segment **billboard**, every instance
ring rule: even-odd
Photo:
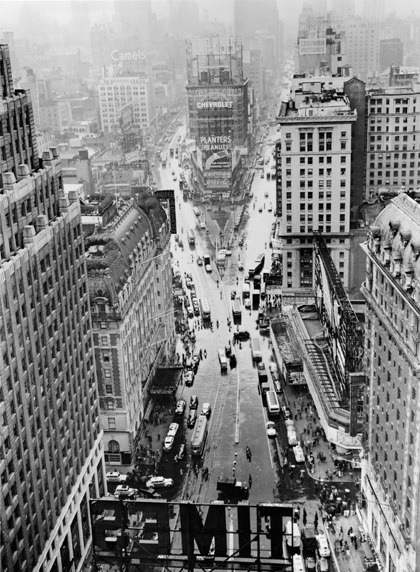
[[[317,55],[326,54],[326,38],[311,38],[307,39],[299,39],[299,55]]]
[[[349,432],[351,436],[356,436],[364,431],[364,405],[365,389],[367,386],[366,379],[366,375],[361,373],[349,373],[350,389],[350,427]]]
[[[174,190],[155,190],[154,195],[160,202],[164,201],[168,201],[169,205],[169,217],[171,230],[171,234],[177,234],[176,217],[176,211],[174,194]]]
[[[163,499],[118,500],[109,498],[90,501],[93,558],[97,565],[103,563],[118,565],[123,563],[130,568],[140,564],[144,570],[148,565],[166,569],[206,569],[257,570],[261,572],[277,571],[292,572],[292,560],[287,548],[294,508],[292,504],[262,503],[255,505],[240,502],[230,505],[222,503],[169,502]]]

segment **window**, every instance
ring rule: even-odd
[[[111,417],[109,417],[108,420],[108,429],[111,430],[116,430],[116,422],[115,418]],[[110,441],[109,446],[110,447],[112,442],[113,441]],[[119,451],[119,446],[117,442],[118,448]]]
[[[110,440],[108,444],[108,451],[111,453],[116,453],[120,452],[120,448],[119,443],[115,440]],[[108,424],[111,420],[111,419],[110,417],[108,420]],[[115,419],[113,419],[114,421],[115,424]]]

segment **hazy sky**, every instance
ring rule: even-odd
[[[210,20],[216,19],[220,21],[225,20],[231,24],[233,12],[233,0],[195,0],[199,4],[202,14],[206,13]],[[34,5],[38,4],[40,9],[47,10],[53,20],[65,20],[70,16],[70,0],[24,0]],[[405,17],[413,13],[420,16],[420,0],[399,0],[395,2],[391,0],[386,0],[386,10],[397,14],[397,16]],[[296,21],[301,10],[304,0],[277,0],[280,18],[286,22]],[[23,0],[0,0],[0,30],[4,26],[3,22],[9,23],[17,18],[23,4]],[[113,0],[89,0],[94,12],[98,17],[113,13]],[[152,0],[152,6],[158,15],[165,13],[168,5],[168,0]],[[362,14],[363,4],[373,0],[356,0],[356,10]],[[335,0],[328,0],[329,9],[333,6]],[[86,0],[73,0],[77,2]],[[176,3],[177,0],[169,0]]]

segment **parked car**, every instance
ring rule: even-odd
[[[305,460],[305,458],[303,450],[301,446],[299,445],[297,445],[293,447],[293,450],[296,462],[299,463],[303,463]]]
[[[187,422],[187,426],[191,428],[194,427],[197,417],[197,409],[190,409],[188,418]]]
[[[115,497],[120,498],[118,497],[132,498],[137,496],[138,492],[138,490],[130,487],[126,485],[118,485],[115,490],[114,495]]]
[[[292,415],[290,408],[286,406],[282,406],[282,411],[285,418],[285,419],[289,419],[293,416]]]
[[[193,384],[195,376],[193,371],[187,371],[184,378],[186,386],[190,386]]]
[[[324,534],[320,534],[316,536],[316,537],[318,545],[318,551],[320,556],[326,558],[328,558],[331,554],[331,553],[326,536]]]
[[[168,452],[172,450],[174,443],[175,437],[172,435],[167,435],[165,438],[163,446],[163,450],[166,452]]]
[[[236,297],[236,290],[232,290],[231,293],[231,300],[234,300]]]
[[[287,437],[289,446],[295,447],[298,444],[296,431],[294,429],[290,428],[287,431]]]
[[[185,443],[182,443],[179,448],[177,455],[178,459],[181,460],[185,457],[186,449]]]
[[[194,316],[194,312],[193,305],[192,307],[191,305],[187,307],[187,311],[188,315],[189,318],[193,318]]]
[[[205,402],[204,404],[203,402],[202,410],[201,414],[207,416],[205,417],[209,418],[211,414],[211,408],[210,403]]]
[[[146,487],[149,488],[167,488],[173,486],[174,482],[172,478],[165,478],[162,476],[155,476],[146,481]]]
[[[198,399],[197,395],[191,395],[190,400],[190,409],[197,409],[198,407]]]
[[[106,473],[106,480],[109,482],[124,483],[127,479],[127,475],[114,471],[115,472],[110,472]]]
[[[280,382],[277,380],[273,381],[276,393],[281,394],[282,392],[282,390]]]
[[[174,436],[176,435],[179,428],[179,427],[178,423],[171,423],[168,430],[167,435],[176,437]]]
[[[176,415],[183,415],[185,410],[186,405],[186,401],[182,399],[178,400],[178,401],[176,405],[175,414]]]
[[[271,421],[269,421],[266,425],[266,430],[267,436],[271,437],[275,437],[277,434],[276,428],[275,427],[275,423]]]

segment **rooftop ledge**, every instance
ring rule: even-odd
[[[338,122],[351,122],[357,120],[357,113],[352,111],[347,112],[329,112],[328,115],[322,116],[317,115],[311,116],[300,116],[295,113],[292,115],[278,116],[277,119],[278,123],[315,123]]]

